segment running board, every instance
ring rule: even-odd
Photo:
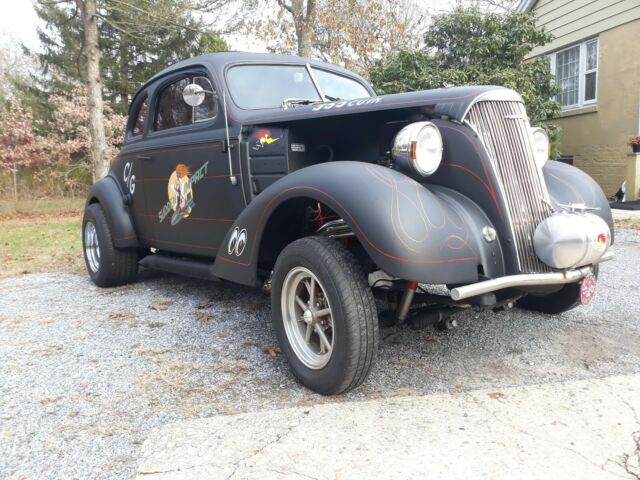
[[[206,280],[215,281],[221,280],[213,274],[213,261],[210,260],[198,259],[187,257],[179,257],[156,253],[148,255],[140,260],[139,265],[150,269],[159,270],[175,274]]]

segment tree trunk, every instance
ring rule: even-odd
[[[96,0],[75,0],[82,13],[82,18],[84,37],[84,52],[86,60],[86,85],[89,114],[89,127],[92,144],[92,153],[94,181],[102,178],[107,174],[109,166],[108,150],[106,140],[103,113],[102,89],[100,69],[101,52],[99,48],[96,9]]]
[[[18,199],[18,194],[17,175],[17,168],[14,168],[12,174],[13,172],[13,186],[14,200],[16,203],[17,205]]]
[[[298,44],[298,56],[311,57],[312,53],[312,48],[315,40],[314,36],[317,7],[316,0],[307,0],[306,9],[303,1],[297,5],[298,9],[298,14],[294,18]]]
[[[129,98],[129,90],[128,79],[130,78],[129,71],[129,52],[128,47],[127,36],[124,32],[121,37],[120,50],[119,72],[117,76],[119,81],[118,86],[120,93],[120,107],[122,111],[121,113],[125,115],[127,114]]]

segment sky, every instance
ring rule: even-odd
[[[31,2],[31,0],[0,0],[0,31],[0,41],[4,44],[8,42],[15,43],[23,43],[30,48],[34,48],[38,46],[38,40],[36,32],[37,18]]]
[[[0,0],[0,41],[0,48],[5,45],[10,44],[24,43],[29,48],[37,50],[39,45],[36,30],[38,20],[34,10],[31,0]],[[237,36],[231,36],[227,39],[233,49],[244,50],[260,50],[264,51],[264,46],[248,39]],[[431,4],[436,7],[436,11],[449,10],[456,0],[419,0],[417,1],[426,5]]]

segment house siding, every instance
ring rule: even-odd
[[[584,109],[590,113],[569,112],[562,117],[551,120],[561,127],[560,149],[563,155],[573,155],[575,165],[595,178],[607,195],[612,195],[625,179],[630,149],[625,143],[629,138],[638,134],[640,127],[640,63],[635,47],[640,37],[640,19],[603,32],[599,36],[599,56],[597,109]]]
[[[640,19],[640,2],[636,0],[538,0],[532,10],[536,15],[538,25],[545,28],[549,32],[554,35],[555,39],[544,46],[533,49],[529,56],[531,57],[557,50],[590,37],[596,36],[600,33],[617,27],[635,20]],[[634,43],[628,44],[630,48]]]

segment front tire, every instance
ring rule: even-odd
[[[133,282],[136,278],[138,267],[138,249],[119,249],[114,246],[110,227],[100,204],[96,203],[90,205],[85,209],[82,228],[84,258],[87,270],[91,279],[98,287],[113,287]]]
[[[274,270],[271,295],[273,323],[279,343],[290,364],[293,373],[300,382],[312,390],[325,395],[339,394],[355,388],[363,382],[373,363],[377,351],[379,338],[377,313],[374,299],[364,271],[354,257],[335,240],[321,237],[306,237],[290,244],[279,255]]]

